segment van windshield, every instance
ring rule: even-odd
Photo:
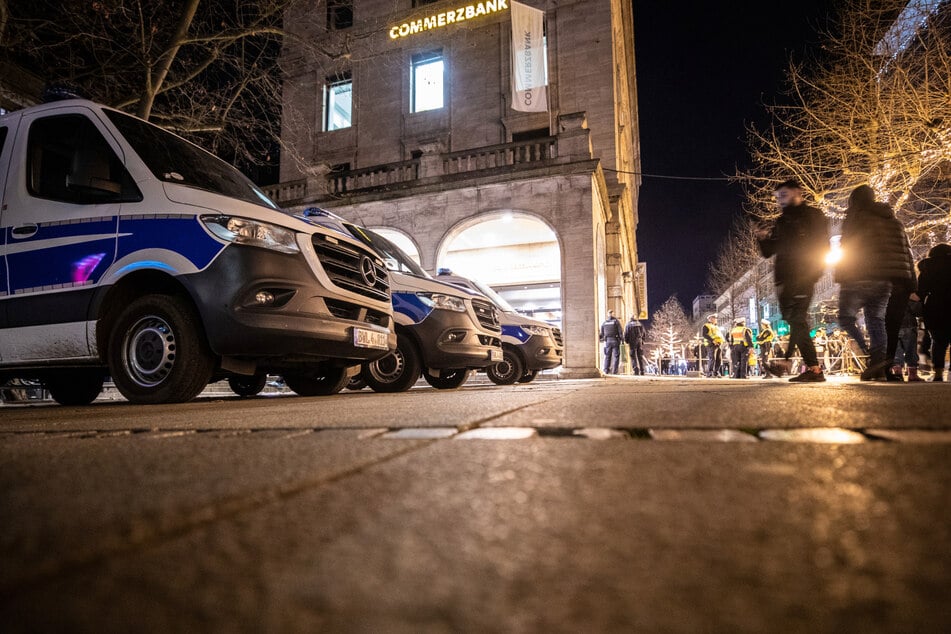
[[[156,177],[163,181],[204,190],[273,209],[278,209],[277,205],[269,199],[267,195],[236,169],[208,152],[156,126],[124,113],[106,109],[105,113]]]
[[[504,312],[509,313],[517,313],[516,309],[509,304],[505,299],[489,286],[477,280],[469,279],[472,283],[480,292],[491,300]]]
[[[389,270],[425,278],[432,277],[397,246],[389,240],[368,229],[347,223],[345,223],[346,228],[357,238],[371,247],[380,254]]]

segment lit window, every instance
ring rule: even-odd
[[[412,62],[412,84],[411,88],[412,94],[412,112],[419,112],[442,108],[444,104],[444,61],[441,52],[432,52],[414,56]]]
[[[327,0],[327,28],[330,30],[339,30],[351,27],[353,24],[353,0]]]
[[[345,77],[328,83],[325,90],[325,107],[324,126],[326,131],[338,130],[352,126],[352,90],[353,86],[352,79]]]

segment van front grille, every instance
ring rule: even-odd
[[[390,302],[389,277],[388,272],[380,257],[368,249],[338,240],[330,236],[314,233],[312,240],[313,245],[319,260],[325,271],[335,285],[346,290],[380,301]]]

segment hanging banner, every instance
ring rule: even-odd
[[[512,39],[512,106],[514,110],[525,112],[544,112],[548,110],[546,86],[547,82],[544,34],[544,12],[540,10],[512,1],[511,5]]]

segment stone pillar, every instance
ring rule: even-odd
[[[422,153],[420,157],[420,164],[419,177],[424,178],[438,176],[444,175],[443,159],[442,155],[445,149],[444,144],[438,140],[421,144],[420,149]]]
[[[587,121],[585,112],[562,114],[558,118],[558,158],[570,157],[578,160],[591,159],[593,152],[590,137],[590,132],[587,127]]]

